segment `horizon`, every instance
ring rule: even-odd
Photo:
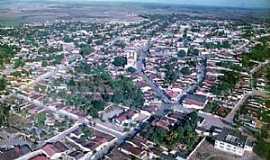
[[[199,0],[172,0],[168,1],[164,0],[78,0],[47,0],[45,1],[54,2],[74,2],[78,3],[83,2],[100,2],[98,3],[107,2],[111,2],[130,3],[134,3],[151,4],[151,3],[155,4],[174,5],[193,6],[212,7],[219,7],[238,8],[258,9],[270,9],[270,1],[268,0],[236,0],[238,1],[232,0],[204,0],[203,3]],[[23,1],[25,0],[20,0]]]
[[[41,0],[43,1],[37,0],[0,0],[1,5],[6,3],[8,5],[12,3],[36,2],[37,3],[102,3],[129,3],[150,4],[171,5],[187,6],[210,7],[235,8],[252,9],[270,9],[270,1],[268,0],[236,0],[238,1],[232,0],[203,0],[203,2],[199,0],[168,0],[170,1],[162,0]]]

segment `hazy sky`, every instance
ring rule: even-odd
[[[270,8],[270,0],[81,0],[84,1],[112,1],[137,2],[156,2],[165,3],[178,4],[193,5],[197,5],[216,6],[221,6],[234,7],[253,8]]]

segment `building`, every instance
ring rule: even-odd
[[[31,148],[26,144],[24,145],[15,146],[11,148],[0,148],[0,159],[3,160],[10,160],[15,159],[28,153],[31,152]]]
[[[208,98],[207,97],[202,95],[195,94],[193,95],[186,95],[188,96],[184,99],[183,104],[183,106],[187,108],[198,109],[202,109],[206,106],[208,102]]]
[[[126,68],[131,67],[137,68],[136,67],[136,66],[138,58],[137,52],[133,51],[131,51],[127,53],[127,63]]]
[[[222,132],[216,137],[214,148],[222,151],[230,153],[235,155],[242,156],[243,156],[244,152],[247,151],[252,151],[252,143],[250,143],[247,139],[247,137],[240,134],[230,129],[224,128],[223,128]]]

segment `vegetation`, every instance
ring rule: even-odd
[[[180,72],[184,75],[190,75],[192,72],[189,67],[183,67]]]
[[[10,105],[6,104],[8,103],[0,102],[0,127],[7,126],[9,125],[9,121],[8,123],[10,112],[9,114],[10,110]]]
[[[136,69],[132,67],[128,67],[127,70],[127,72],[131,73],[135,73],[136,71]]]
[[[240,74],[239,72],[227,71],[222,71],[222,72],[224,75],[220,77],[219,76],[219,80],[220,82],[216,85],[212,87],[214,88],[211,88],[211,92],[215,94],[220,96],[226,94],[230,93],[231,91],[239,81],[240,79]]]
[[[182,58],[186,56],[186,54],[185,50],[180,50],[179,52],[178,50],[177,56],[178,58]]]
[[[257,141],[255,146],[254,149],[255,153],[259,155],[261,157],[265,159],[270,159],[270,133],[269,131],[270,123],[268,122],[264,124],[263,125],[260,131],[260,132],[257,133],[256,138],[257,136]]]
[[[176,145],[178,144],[182,144],[186,145],[186,150],[180,152],[187,154],[192,150],[198,139],[198,137],[194,131],[197,126],[198,116],[196,112],[191,112],[193,113],[188,114],[184,121],[179,123],[168,131],[158,127],[154,127],[148,126],[143,130],[141,134],[146,138],[149,139],[159,145],[164,146],[170,149],[175,149]]]
[[[0,76],[0,91],[4,91],[6,89],[7,83],[6,79],[2,76]]]
[[[112,100],[113,102],[120,103],[124,104],[125,106],[129,106],[133,107],[138,108],[142,107],[144,102],[144,97],[142,92],[139,88],[134,85],[133,81],[125,77],[120,77],[120,79],[117,79],[112,82],[113,95]]]
[[[0,43],[0,67],[3,67],[4,64],[10,62],[10,59],[13,58],[18,50],[19,49],[15,46],[5,45],[1,45]]]
[[[73,42],[73,39],[69,36],[65,35],[67,36],[64,36],[63,41],[67,43]]]
[[[261,112],[262,121],[266,123],[269,123],[270,125],[270,110],[265,109],[264,108]],[[269,102],[266,103],[270,103],[270,100],[265,100]],[[267,107],[269,104],[266,104]]]
[[[259,156],[268,160],[269,158],[270,160],[270,143],[266,142],[264,139],[259,136],[258,136],[256,144],[254,148],[254,152],[259,155]]]
[[[54,55],[54,57],[52,63],[52,64],[56,65],[57,64],[61,64],[62,60],[64,59],[64,55],[62,54],[58,54]]]
[[[242,58],[242,62],[241,60],[243,66],[246,67],[251,67],[253,64],[252,60],[255,61],[260,61],[262,62],[266,60],[266,59],[270,59],[270,48],[266,41],[265,43],[262,39],[261,41],[263,41],[262,43],[258,44],[253,48],[252,49],[250,52],[251,53],[243,54]]]
[[[41,67],[45,67],[48,66],[48,62],[45,60],[43,60],[41,65],[43,66]]]
[[[93,117],[98,117],[98,112],[104,109],[107,102],[121,103],[122,104],[129,107],[139,108],[143,106],[144,102],[144,97],[142,91],[128,78],[124,77],[120,77],[114,80],[109,73],[102,68],[93,68],[89,65],[84,63],[79,64],[75,69],[77,75],[70,79],[66,81],[67,89],[57,90],[53,89],[49,89],[49,94],[54,98],[59,97],[63,98],[68,105],[72,105],[78,107]],[[56,86],[61,85],[63,80],[59,79],[59,80],[54,82]],[[80,73],[84,73],[84,77],[80,77]]]
[[[21,67],[23,67],[25,64],[24,60],[21,58],[17,58],[19,59],[15,59],[14,62],[14,67],[15,69]]]
[[[81,127],[82,134],[81,137],[84,141],[87,140],[88,140],[92,137],[93,133],[92,133],[91,129],[84,125],[84,126]]]
[[[176,62],[177,59],[172,58],[165,64],[164,68],[166,69],[165,74],[165,81],[166,83],[171,85],[173,83],[178,79],[180,74],[180,70],[175,66],[177,65]]]
[[[198,56],[199,54],[199,50],[198,49],[190,48],[189,47],[187,54],[187,55],[192,56]]]
[[[41,128],[41,127],[45,126],[46,118],[46,113],[44,112],[40,112],[42,113],[38,113],[35,119],[35,124],[36,126]]]
[[[242,69],[243,68],[239,65],[229,61],[222,61],[217,63],[216,64],[216,65],[226,68],[230,69],[234,71],[241,71]]]
[[[86,56],[92,53],[93,51],[94,53],[94,49],[89,46],[90,45],[84,44],[80,46],[80,53],[79,51],[80,55],[85,56]]]
[[[127,63],[127,58],[123,56],[117,56],[119,57],[115,57],[112,63],[114,66],[120,67],[124,67]]]
[[[211,101],[211,103],[210,101],[204,109],[204,112],[213,113],[217,111],[219,107],[219,103],[218,105],[217,101]]]
[[[227,41],[223,41],[225,42],[219,42],[215,43],[211,42],[205,43],[205,47],[208,49],[214,49],[215,48],[219,49],[226,48],[226,49],[231,48],[231,44]]]
[[[268,67],[266,71],[265,76],[266,80],[269,81],[270,84],[270,67]]]

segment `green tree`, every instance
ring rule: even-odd
[[[79,52],[82,56],[86,56],[92,53],[93,51],[94,53],[94,49],[90,47],[91,46],[84,44],[86,45],[81,45],[80,48],[80,52]]]
[[[164,66],[166,70],[165,71],[165,79],[166,83],[171,84],[176,81],[179,77],[179,72],[181,72],[177,69],[179,68],[175,69],[175,65],[174,63],[170,61],[171,62],[169,62]]]
[[[63,39],[64,42],[69,43],[73,41],[74,40],[70,37],[71,36],[65,35]]]
[[[177,56],[180,58],[182,58],[186,56],[186,54],[185,50],[180,50],[179,52],[178,50]]]
[[[188,68],[190,67],[184,67],[181,69],[181,73],[184,75],[188,75],[192,73],[190,69]]]
[[[21,58],[17,58],[19,59],[15,59],[14,62],[14,67],[15,69],[19,67],[23,67],[25,64],[24,60]]]
[[[112,63],[114,65],[118,67],[124,67],[127,63],[127,58],[123,56],[117,56],[119,57],[115,57]]]
[[[45,67],[48,66],[48,62],[45,60],[43,60],[41,65],[43,66],[41,67]]]
[[[40,112],[42,113],[38,113],[36,118],[35,121],[36,126],[41,127],[43,127],[45,124],[47,117],[46,118],[46,113],[44,112]]]
[[[0,91],[2,91],[6,89],[7,83],[6,79],[2,76],[0,76]]]
[[[10,113],[9,114],[10,110],[10,105],[1,102],[0,105],[0,127],[4,126],[8,126],[9,115]]]
[[[127,72],[131,73],[135,73],[136,71],[136,69],[132,67],[128,67],[127,70]]]
[[[91,132],[90,128],[89,128],[86,126],[82,126],[81,130],[82,134],[81,138],[84,140],[88,140],[92,137],[93,133]]]

